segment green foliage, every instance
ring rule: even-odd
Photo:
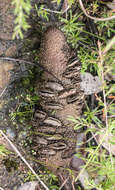
[[[115,185],[114,181],[115,175],[115,164],[113,165],[112,165],[110,157],[105,156],[105,152],[101,153],[101,156],[99,152],[98,151],[96,155],[95,156],[95,160],[94,158],[88,166],[87,169],[90,174],[92,174],[92,178],[94,175],[94,177],[98,177],[101,183],[97,184],[97,186],[94,182],[94,179],[91,180],[93,181],[89,181],[86,187],[86,189],[87,189],[92,186],[90,185],[92,184],[95,188],[100,190],[100,186],[101,188],[101,190],[104,190],[115,189]],[[92,152],[90,151],[89,155],[89,157],[91,153],[92,155]],[[114,163],[115,159],[113,158],[112,158]],[[91,150],[91,147],[90,149]]]
[[[102,34],[105,39],[106,41],[107,37],[110,38],[112,34],[114,34],[115,33],[114,24],[114,18],[113,20],[107,21],[100,21],[96,22],[97,24],[98,29],[100,33],[101,36]],[[109,17],[109,14],[106,13],[106,10],[102,15],[102,17],[106,17],[105,18]]]
[[[59,188],[57,185],[58,180],[56,176],[52,173],[49,171],[45,171],[44,173],[39,175],[41,178],[42,179],[47,183],[49,188],[51,189],[49,190],[58,190]]]
[[[35,83],[35,78],[33,69],[31,69],[27,72],[29,72],[28,76],[21,79],[20,83],[17,84],[17,88],[21,89],[23,85],[23,91],[22,91],[17,94],[18,95],[14,97],[15,101],[19,102],[16,107],[15,110],[11,110],[9,115],[11,120],[13,121],[13,123],[17,122],[22,123],[28,121],[30,121],[33,117],[34,107],[39,101],[39,96],[36,94],[35,89],[33,84],[33,80]]]
[[[58,180],[58,178],[52,173],[48,170],[43,170],[45,171],[39,171],[39,174],[38,174],[41,180],[43,180],[47,185],[48,183],[48,187],[51,189],[49,190],[57,190],[60,188],[57,186]],[[27,172],[27,177],[25,177],[24,182],[36,180],[36,176],[30,171]]]
[[[89,153],[87,158],[83,157],[83,161],[85,159],[86,164],[84,167],[88,172],[91,177],[92,178],[87,181],[85,188],[89,190],[91,188],[95,188],[98,190],[107,190],[111,189],[114,190],[115,188],[114,177],[115,179],[115,159],[112,155],[111,152],[111,148],[107,153],[105,149],[102,149],[103,141],[106,140],[107,136],[111,133],[113,135],[109,141],[108,140],[109,145],[115,145],[115,119],[114,121],[115,113],[115,102],[114,104],[115,96],[114,98],[115,91],[115,87],[114,82],[110,84],[107,80],[106,82],[107,74],[109,73],[113,75],[115,74],[115,68],[114,63],[115,57],[114,50],[114,46],[109,47],[104,56],[103,54],[100,61],[99,52],[97,51],[101,51],[105,50],[106,43],[104,39],[103,44],[101,50],[96,50],[91,52],[91,51],[82,47],[79,51],[79,57],[82,63],[82,70],[83,72],[89,70],[94,73],[95,72],[97,72],[99,76],[103,83],[103,97],[97,94],[96,99],[98,100],[98,104],[96,108],[92,110],[90,110],[86,103],[86,109],[83,114],[84,117],[78,118],[77,119],[71,118],[75,125],[74,129],[77,130],[80,128],[87,127],[87,129],[85,133],[89,132],[95,136],[96,135],[103,135],[103,133],[102,129],[104,129],[104,134],[105,134],[100,143],[96,146],[89,144],[89,148],[85,148],[85,152]],[[96,178],[100,180],[98,184],[94,183]],[[82,157],[81,153],[80,155],[80,159]],[[76,155],[79,156],[79,153]],[[84,64],[87,63],[87,65]]]
[[[0,145],[0,157],[3,156],[5,156],[11,153],[11,152],[6,149],[4,145]]]
[[[22,40],[23,38],[23,31],[27,31],[30,27],[30,26],[27,21],[28,18],[30,14],[31,8],[32,10],[31,1],[29,0],[12,0],[12,4],[13,4],[15,8],[14,9],[14,14],[16,17],[14,22],[15,24],[13,36],[13,39],[20,37]],[[44,18],[48,21],[48,15],[50,14],[44,7],[44,5],[41,5],[39,9],[38,8],[36,4],[35,3],[35,8],[37,12],[39,18],[41,15]],[[70,7],[74,2],[76,0],[69,0],[68,2]],[[60,1],[61,0],[56,0],[56,1],[59,6]]]
[[[49,13],[45,8],[44,10],[44,5],[41,5],[39,9],[38,8],[36,4],[35,3],[35,7],[39,18],[41,16],[48,21],[50,19],[48,17]]]
[[[14,13],[16,17],[15,22],[14,20],[15,26],[13,35],[13,39],[19,36],[22,40],[23,38],[23,31],[28,31],[26,30],[30,27],[28,23],[27,24],[27,19],[30,13],[31,7],[30,0],[13,0],[12,3],[15,6]]]
[[[31,119],[33,116],[33,106],[38,102],[39,98],[37,95],[29,94],[25,95],[27,94],[22,94],[20,98],[20,96],[18,97],[17,95],[16,99],[20,99],[18,100],[21,101],[21,102],[15,111],[15,112],[13,111],[10,113],[10,117],[12,121],[14,121],[18,119],[18,122],[22,123],[27,120]]]
[[[67,37],[67,41],[75,48],[79,47],[78,46],[78,42],[85,44],[89,44],[89,45],[92,44],[92,39],[91,41],[90,36],[93,37],[97,38],[98,40],[98,38],[102,40],[104,40],[104,38],[95,34],[91,33],[87,31],[86,32],[85,25],[84,23],[80,21],[83,13],[73,15],[71,9],[69,12],[69,17],[71,18],[67,19],[66,19],[62,17],[60,17],[60,21],[65,23],[64,24],[64,25],[62,29],[66,35]],[[88,45],[86,46],[88,47]],[[90,48],[86,48],[88,49]]]
[[[68,42],[72,44],[73,47],[75,47],[78,41],[85,41],[85,37],[83,38],[84,37],[80,37],[80,35],[82,32],[84,24],[78,21],[77,21],[81,14],[79,15],[74,15],[73,17],[72,12],[70,9],[70,18],[69,20],[62,18],[60,18],[61,22],[64,22],[64,25],[63,30],[67,37]]]
[[[92,72],[95,73],[96,73],[98,69],[97,61],[98,55],[96,50],[91,51],[93,50],[88,50],[87,48],[87,51],[84,47],[80,47],[80,50],[78,52],[78,56],[81,61],[82,65],[81,72],[85,72],[89,70],[92,74]]]
[[[36,180],[36,176],[30,171],[27,172],[27,177],[24,178],[24,182],[31,181],[32,181]]]
[[[81,155],[78,151],[77,156],[85,160],[86,164],[83,168],[87,169],[88,174],[89,172],[90,177],[86,184],[85,188],[89,190],[92,186],[92,188],[96,188],[98,190],[104,190],[115,189],[115,185],[114,181],[115,175],[115,158],[111,155],[106,153],[108,152],[104,151],[106,150],[101,148],[102,142],[97,146],[95,146],[88,143],[90,147],[86,148],[85,147],[85,152],[89,154],[88,155],[86,158],[82,157],[82,153]],[[92,121],[87,118],[86,119],[80,118],[76,119],[78,120],[73,119],[73,121],[75,124],[75,130],[77,130],[82,127],[86,126],[88,127],[86,131],[86,133],[90,131],[92,133],[95,135],[96,134],[100,134],[100,128],[96,127],[98,126],[97,124],[95,128],[95,125],[90,122]],[[111,123],[109,123],[109,132],[111,132],[113,128],[115,131],[115,123],[114,121]],[[96,179],[99,181],[97,185],[95,182],[95,178]],[[113,145],[115,142],[115,136],[112,143]],[[107,136],[107,133],[106,133],[104,138],[108,137]],[[90,113],[90,111],[88,114],[88,118]],[[94,120],[92,117],[91,118]],[[110,141],[109,143],[111,143]]]

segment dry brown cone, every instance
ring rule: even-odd
[[[71,60],[74,54],[71,50],[62,31],[53,26],[47,28],[47,29],[44,33],[42,38],[40,51],[39,53],[40,63],[48,72],[45,71],[42,76],[42,82],[38,82],[38,94],[41,95],[41,113],[38,109],[35,115],[36,125],[36,129],[39,134],[37,137],[37,149],[39,154],[38,158],[45,166],[56,174],[59,178],[62,184],[67,177],[68,179],[64,187],[69,190],[73,189],[72,184],[72,180],[66,168],[70,168],[70,162],[75,151],[76,146],[77,134],[74,130],[73,122],[69,121],[68,118],[70,116],[77,118],[81,113],[83,102],[83,94],[80,89],[80,64],[77,58]]]

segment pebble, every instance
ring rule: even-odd
[[[70,162],[70,166],[73,170],[78,171],[82,168],[79,168],[84,165],[84,161],[76,156],[77,155],[74,155]]]
[[[36,188],[38,184],[38,182],[37,181],[33,181],[31,182],[27,182],[20,186],[17,190],[36,190]]]

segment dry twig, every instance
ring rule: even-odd
[[[35,176],[37,179],[46,190],[50,190],[49,189],[43,182],[42,180],[41,182],[41,180],[37,174],[26,160],[21,154],[16,147],[8,138],[1,129],[0,132],[3,136],[8,142],[13,149],[16,153],[27,166]],[[2,190],[2,189],[1,188],[1,190]]]
[[[68,178],[64,180],[64,181],[60,187],[59,190],[61,190],[67,182],[69,178],[69,175]]]
[[[64,11],[56,11],[48,9],[42,8],[44,10],[48,12],[56,13],[59,14],[63,14],[67,12],[70,7],[69,5]]]
[[[115,15],[110,17],[104,18],[99,18],[90,16],[86,11],[86,10],[82,2],[82,0],[79,0],[79,3],[81,8],[83,12],[87,17],[96,21],[108,21],[114,19],[115,19]]]
[[[0,94],[0,99],[2,97],[5,92],[7,88],[8,87],[5,87]]]
[[[100,60],[100,64],[99,62],[100,65],[99,66],[101,69],[100,73],[101,71],[100,75],[101,74],[102,85],[103,84],[102,86],[103,90],[102,88],[103,92],[104,104],[104,108],[105,120],[106,126],[107,136],[104,138],[107,138],[108,143],[109,147],[109,152],[111,160],[112,167],[113,165],[112,156],[110,143],[109,142],[109,126],[108,121],[107,108],[106,95],[105,91],[104,82],[105,81],[104,78],[103,62],[104,62],[102,53],[101,48],[101,44],[99,40],[98,41],[99,54]]]

